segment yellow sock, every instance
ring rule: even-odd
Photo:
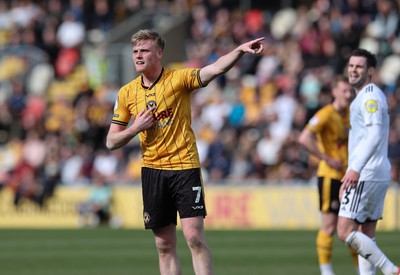
[[[323,232],[320,229],[317,235],[316,244],[317,249],[318,259],[320,265],[329,263],[331,262],[332,254],[333,240],[333,236],[330,236]]]
[[[354,265],[358,267],[358,254],[353,248],[349,247],[349,249]]]

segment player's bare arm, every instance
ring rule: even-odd
[[[354,154],[357,155],[357,161],[354,161],[351,168],[347,172],[343,178],[342,181],[344,188],[351,186],[355,186],[358,182],[360,177],[360,172],[366,164],[369,159],[378,146],[380,138],[380,132],[378,124],[374,124],[367,127],[367,134],[364,139],[360,141],[358,145],[354,150]]]
[[[263,49],[262,41],[266,38],[262,37],[242,44],[229,53],[219,58],[218,60],[211,64],[202,68],[200,71],[200,77],[202,84],[206,85],[214,79],[230,70],[239,60],[245,53],[248,53],[258,55],[262,53]]]
[[[127,128],[124,126],[112,123],[107,136],[106,145],[108,149],[113,150],[117,149],[125,145],[140,132],[148,129],[152,127],[154,122],[153,109],[150,109],[146,111],[144,110],[140,111],[134,120],[133,124]]]
[[[309,129],[305,128],[300,135],[298,141],[301,145],[305,147],[308,152],[316,157],[321,160],[323,160],[331,167],[335,169],[340,171],[343,167],[343,164],[341,160],[334,159],[325,154],[318,149],[317,142],[317,138],[315,134],[311,131]]]

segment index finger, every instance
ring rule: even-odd
[[[156,109],[155,106],[150,107],[149,110],[148,108],[146,112],[147,114],[152,112]]]
[[[254,43],[258,43],[266,39],[264,38],[266,37],[262,37],[255,39],[250,42]]]

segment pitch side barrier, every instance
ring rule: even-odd
[[[287,230],[294,229],[314,230],[319,227],[320,217],[318,210],[318,199],[316,187],[308,185],[293,185],[285,184],[269,186],[247,186],[209,185],[205,184],[206,204],[208,215],[205,221],[207,229],[283,229]],[[56,189],[54,196],[48,200],[44,207],[40,207],[36,204],[28,200],[23,201],[18,207],[14,206],[13,201],[14,195],[11,189],[4,188],[0,193],[0,228],[78,228],[78,217],[77,206],[88,196],[89,188],[69,188],[61,186]],[[130,186],[113,187],[113,193],[112,216],[118,219],[120,225],[124,228],[143,228],[142,213],[142,201],[140,185]],[[397,184],[393,184],[387,194],[384,211],[383,220],[378,224],[378,229],[388,231],[400,230],[400,192]]]

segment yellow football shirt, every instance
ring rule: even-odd
[[[204,86],[199,79],[199,69],[190,68],[178,70],[168,69],[164,68],[160,76],[151,87],[145,87],[142,83],[142,76],[138,77],[121,88],[118,94],[118,98],[115,104],[112,122],[121,125],[127,126],[131,118],[135,118],[140,111],[145,110],[153,106],[156,108],[153,114],[156,121],[152,128],[139,133],[139,138],[141,143],[142,159],[142,166],[156,169],[175,170],[199,168],[200,164],[194,132],[191,127],[191,111],[190,98],[193,91]]]
[[[343,116],[337,111],[335,110],[332,104],[328,104],[317,112],[310,120],[306,127],[317,136],[318,142],[318,148],[327,155],[332,158],[341,160],[344,165],[343,169],[339,171],[329,166],[325,161],[321,160],[318,166],[317,176],[322,177],[327,177],[340,180],[344,176],[348,162],[348,137],[350,125],[349,114],[349,108]]]

